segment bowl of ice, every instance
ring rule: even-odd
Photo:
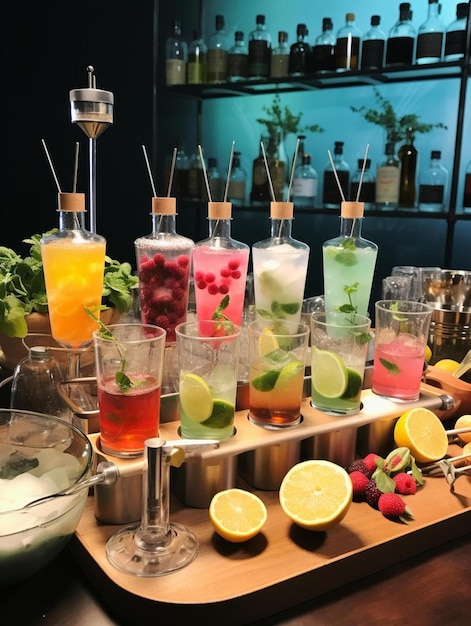
[[[88,438],[76,427],[58,418],[37,413],[15,409],[0,409],[0,587],[16,583],[40,570],[61,550],[75,531],[82,514],[88,494],[88,485],[80,486],[92,472],[92,447]]]

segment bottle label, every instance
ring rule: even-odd
[[[289,55],[287,54],[285,55],[272,55],[271,61],[270,74],[271,78],[282,78],[288,76],[289,60]]]
[[[293,182],[293,195],[300,197],[314,198],[317,194],[317,189],[318,183],[317,179],[307,178],[295,178]]]
[[[324,204],[331,204],[340,205],[342,198],[337,183],[334,172],[330,171],[324,171],[324,177],[323,200]],[[349,184],[349,171],[338,171],[337,173],[341,187],[344,193],[348,190]]]
[[[436,58],[440,61],[442,47],[443,33],[439,32],[433,32],[431,33],[426,33],[418,35],[417,44],[416,59],[427,58]]]
[[[227,78],[229,79],[235,77],[244,79],[248,77],[248,56],[245,54],[228,54]]]
[[[245,200],[245,181],[230,181],[228,187],[228,197],[231,199],[238,199]]]
[[[471,173],[467,173],[465,177],[464,191],[463,202],[463,206],[468,208],[471,207]]]
[[[249,64],[248,71],[249,77],[263,78],[267,78],[268,74],[270,59],[270,49],[266,40],[251,40],[249,43]]]
[[[378,69],[383,67],[384,52],[385,42],[382,40],[367,40],[363,42],[361,64],[362,69]]]
[[[444,56],[455,55],[464,56],[465,47],[466,39],[466,30],[450,31],[446,35],[445,41]]]
[[[220,83],[226,81],[227,67],[227,53],[225,50],[217,49],[208,50],[207,57],[208,60],[207,65],[207,77],[208,83]]]
[[[414,45],[414,38],[410,37],[394,37],[387,40],[386,61],[386,65],[407,65],[412,64]]]
[[[421,184],[419,187],[419,203],[428,204],[438,204],[443,205],[444,197],[444,185],[435,185]]]
[[[312,62],[314,71],[335,71],[335,47],[330,45],[318,45],[313,47],[312,52]]]
[[[360,47],[360,37],[350,37],[342,37],[336,40],[335,53],[336,69],[358,69],[358,63]]]
[[[178,59],[166,59],[166,85],[181,85],[186,83],[186,62],[182,60]]]
[[[190,60],[187,67],[188,81],[187,79],[188,84],[202,84],[206,83],[207,77],[207,66],[206,62],[201,62],[201,60],[195,61]]]
[[[392,166],[385,166],[377,168],[376,185],[376,203],[398,203],[399,197],[400,171],[398,167]]]

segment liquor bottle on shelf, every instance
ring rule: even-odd
[[[286,154],[284,150],[283,138],[281,132],[275,132],[270,135],[267,147],[266,153],[273,189],[275,196],[274,201],[281,201],[284,199],[285,183],[287,168]]]
[[[418,30],[416,52],[416,64],[423,64],[440,62],[442,58],[443,38],[444,38],[445,26],[439,15],[439,5],[438,0],[428,0],[428,16],[426,21],[419,26]]]
[[[398,208],[399,200],[400,171],[399,162],[395,156],[395,144],[391,142],[387,142],[385,150],[386,159],[377,167],[376,177],[375,198],[376,208],[383,210],[394,210]]]
[[[384,57],[386,45],[386,36],[380,27],[380,15],[373,15],[371,18],[371,28],[365,34],[362,41],[361,64],[361,69],[381,69],[384,65]]]
[[[410,7],[410,3],[404,2],[399,5],[399,19],[391,29],[389,33],[386,45],[386,67],[393,66],[412,65],[414,62],[414,52],[417,34],[411,20],[412,14]]]
[[[414,128],[408,128],[406,132],[406,142],[400,148],[398,152],[398,156],[401,164],[400,171],[399,208],[414,208],[416,199],[416,176],[418,157],[418,152],[414,144]]]
[[[318,183],[318,176],[316,171],[311,164],[311,154],[302,153],[301,164],[297,166],[294,173],[293,186],[293,202],[296,207],[307,207],[314,208],[316,200]]]
[[[326,208],[339,208],[342,200],[342,196],[339,189],[333,167],[330,161],[330,159],[325,168],[323,176],[323,206]],[[334,145],[334,150],[333,163],[344,195],[348,193],[350,178],[350,167],[343,157],[343,150],[344,142],[337,141]]]
[[[290,49],[288,43],[288,33],[285,31],[279,31],[278,36],[278,46],[273,49],[271,57],[270,68],[270,78],[286,78],[289,74],[289,63]]]
[[[254,159],[252,167],[252,184],[250,196],[250,200],[255,206],[264,205],[270,202],[271,199],[269,182],[262,150],[262,141],[266,152],[268,143],[268,137],[261,136],[259,145],[260,147],[258,156]]]
[[[360,45],[362,34],[355,24],[355,13],[346,13],[346,25],[340,29],[337,34],[335,49],[335,63],[336,71],[339,72],[358,69],[359,65]]]
[[[208,166],[207,173],[208,181],[211,193],[211,197],[212,201],[221,201],[223,196],[224,182],[222,179],[220,172],[218,168],[218,162],[216,158],[210,157],[208,160]],[[205,199],[208,200],[207,196],[206,185],[205,188]]]
[[[207,81],[211,84],[217,84],[226,82],[227,68],[227,58],[230,47],[230,43],[225,30],[225,20],[223,15],[216,15],[215,19],[216,29],[214,33],[208,38],[207,67]]]
[[[194,200],[207,200],[207,194],[204,176],[204,169],[200,154],[197,148],[189,160],[188,181],[188,197]]]
[[[186,84],[186,75],[188,55],[188,47],[186,41],[182,38],[181,22],[176,19],[173,21],[172,34],[166,39],[165,54],[166,84],[170,86]]]
[[[188,197],[188,183],[189,159],[185,152],[183,142],[179,141],[176,143],[177,151],[175,161],[175,169],[172,181],[172,187],[170,190],[170,194],[177,198],[184,198]],[[164,171],[164,179],[166,188],[168,187],[170,175],[172,158],[173,156],[173,147],[169,145],[169,152],[165,158]]]
[[[256,15],[256,26],[255,30],[251,31],[249,35],[249,50],[248,73],[250,79],[258,80],[265,79],[269,77],[271,50],[271,34],[266,30],[265,19],[265,15]]]
[[[205,84],[207,80],[207,46],[198,31],[194,31],[193,38],[188,50],[187,77],[187,84]]]
[[[459,60],[464,57],[466,45],[466,31],[468,11],[469,6],[468,2],[462,2],[457,4],[456,9],[456,19],[447,26],[445,34],[444,55],[444,61],[450,62]]]
[[[241,31],[235,31],[235,45],[229,50],[228,54],[227,77],[227,82],[237,82],[247,80],[248,74],[248,50],[244,38],[244,33]]]
[[[371,164],[371,159],[367,158],[364,169],[363,171],[364,158],[360,158],[358,161],[358,169],[352,176],[352,180],[350,190],[350,196],[352,201],[356,201],[359,187],[360,187],[360,193],[358,201],[363,202],[365,210],[370,210],[375,208],[375,179],[373,174],[370,170]]]
[[[237,151],[234,153],[228,187],[228,199],[232,204],[234,206],[244,206],[246,199],[246,187],[247,175],[241,164],[241,153]]]
[[[311,47],[307,42],[308,30],[306,24],[297,24],[297,41],[290,47],[289,64],[289,75],[295,77],[301,77],[306,75],[311,64]]]
[[[418,205],[419,211],[430,212],[439,212],[443,211],[447,191],[448,173],[446,169],[440,164],[441,152],[437,150],[431,150],[430,165],[421,172],[419,179],[419,192]]]
[[[335,53],[336,37],[333,30],[333,23],[331,17],[324,17],[322,23],[322,32],[315,40],[312,50],[312,71],[322,73],[335,71]]]
[[[463,195],[463,210],[467,213],[471,212],[471,160],[467,164],[465,172],[465,177]]]

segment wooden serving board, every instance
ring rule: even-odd
[[[70,547],[98,592],[117,611],[135,611],[141,620],[161,618],[170,624],[185,619],[204,619],[210,623],[241,624],[265,617],[332,590],[469,532],[471,521],[471,476],[461,475],[457,481],[453,495],[444,477],[426,478],[424,487],[413,496],[405,497],[415,519],[407,525],[391,521],[365,503],[353,503],[342,523],[326,533],[309,532],[292,524],[279,506],[278,491],[260,491],[248,486],[239,476],[238,485],[257,493],[268,507],[268,519],[261,534],[244,544],[230,544],[215,534],[207,510],[186,507],[173,495],[171,500],[170,520],[186,525],[197,535],[200,547],[196,560],[180,571],[157,578],[139,578],[119,572],[108,562],[105,552],[106,542],[121,526],[102,524],[95,518],[93,497],[90,497]],[[237,454],[278,441],[288,441],[295,437],[299,439],[347,427],[359,427],[374,420],[397,416],[407,409],[406,405],[389,406],[388,401],[373,396],[367,389],[363,395],[364,405],[360,414],[347,418],[333,418],[313,409],[307,397],[303,402],[304,421],[300,427],[279,432],[256,428],[247,421],[247,410],[236,413],[236,436],[208,455]],[[161,425],[161,437],[170,440],[178,437],[178,423],[170,421]],[[420,404],[438,410],[437,389],[423,395]]]

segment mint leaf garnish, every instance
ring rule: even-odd
[[[401,372],[400,368],[394,363],[391,362],[383,358],[379,358],[379,360],[383,366],[387,369],[390,374],[395,375],[399,375]]]

